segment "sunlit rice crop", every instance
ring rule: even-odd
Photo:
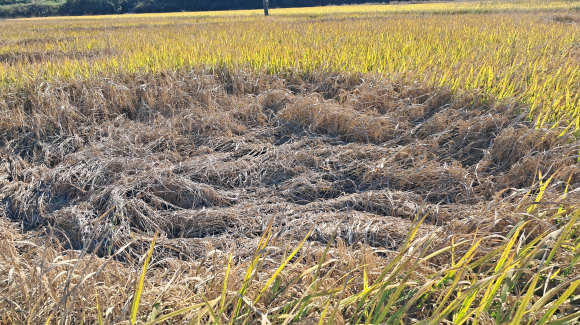
[[[155,72],[193,68],[265,71],[269,73],[288,72],[302,74],[318,72],[375,74],[450,88],[455,92],[476,90],[500,99],[515,97],[531,106],[530,116],[537,118],[540,125],[546,121],[562,120],[579,128],[580,64],[580,17],[570,12],[579,2],[501,3],[462,3],[328,7],[273,10],[272,17],[263,18],[255,11],[156,14],[23,20],[11,20],[0,23],[2,42],[0,46],[0,79],[3,84],[21,84],[36,79],[105,77],[122,73]],[[523,12],[483,14],[459,13],[468,8],[468,12],[493,12],[512,8]]]

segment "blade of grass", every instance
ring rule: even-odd
[[[350,271],[346,279],[338,300],[335,304],[333,312],[330,317],[328,323],[329,324],[334,324],[334,320],[338,312],[340,303],[342,299],[347,286],[350,280],[351,275]]]
[[[575,313],[561,318],[551,322],[546,325],[557,325],[572,324],[576,321],[577,322],[580,317],[580,311],[579,311]]]
[[[233,250],[231,251],[228,262],[224,279],[224,283],[222,291],[221,299],[220,310],[224,308],[225,301],[227,290],[227,282],[230,271],[232,259],[233,257]]]
[[[422,249],[418,256],[415,260],[415,263],[405,272],[407,273],[403,279],[400,284],[392,295],[390,295],[389,300],[385,306],[382,309],[378,317],[375,321],[375,323],[380,323],[386,316],[399,297],[402,293],[405,288],[408,281],[413,274],[414,271],[421,260],[431,242],[433,235],[431,235],[429,240],[425,241]],[[413,259],[409,256],[409,260]]]
[[[266,290],[267,290],[271,283],[275,280],[278,275],[286,266],[290,261],[298,252],[302,247],[303,245],[310,236],[314,228],[315,227],[312,227],[300,244],[298,246],[278,268],[266,283],[261,290],[254,302],[255,305]]]
[[[563,304],[565,300],[573,294],[580,283],[580,280],[576,280],[578,281],[573,282],[569,287],[556,301],[552,303],[552,305],[544,314],[537,323],[536,325],[541,325],[546,324],[546,323],[553,315],[559,307]]]
[[[572,228],[573,227],[580,216],[580,209],[578,209],[575,213],[562,231],[562,233],[559,237],[556,243],[553,247],[548,256],[546,260],[546,264],[549,265],[549,264],[564,241],[568,236]]]
[[[195,309],[205,306],[205,303],[201,303],[199,304],[193,305],[173,312],[158,318],[156,320],[146,323],[146,325],[153,325],[161,323],[167,320],[169,320],[175,317],[188,312]],[[219,299],[221,298],[216,298]]]
[[[442,320],[460,304],[473,294],[474,292],[479,293],[481,289],[493,283],[499,277],[505,275],[505,273],[499,273],[501,274],[496,274],[477,281],[471,286],[461,293],[461,295],[451,302],[449,304],[439,315],[435,315],[431,318],[418,323],[419,324],[440,324]]]
[[[431,290],[433,286],[437,281],[436,278],[428,281],[408,300],[405,305],[394,313],[386,322],[388,324],[400,324],[403,317],[406,312],[424,295]]]
[[[96,291],[95,293],[96,301],[97,317],[97,321],[98,325],[103,325],[103,321],[101,311],[99,304],[98,295]]]
[[[345,216],[337,225],[332,234],[328,242],[322,255],[312,282],[314,283],[318,277],[323,263],[326,256],[334,240],[335,239],[341,224],[346,218]]]
[[[212,322],[214,323],[218,321],[212,305],[202,293],[201,297],[203,300],[206,306],[207,311],[208,311]]]
[[[242,286],[237,294],[244,296],[247,289],[248,288],[253,274],[261,256],[269,241],[271,234],[273,222],[275,215],[270,220],[258,244],[255,252],[251,262],[246,272]],[[240,309],[242,306],[242,298],[238,298],[238,301],[234,312],[231,319],[230,324],[231,325],[238,316]]]
[[[130,316],[130,320],[131,324],[135,324],[141,296],[143,289],[144,281],[148,266],[154,250],[157,237],[158,233],[156,232],[150,245],[149,250],[145,258],[143,267],[139,281],[136,287],[136,290],[133,299]]]
[[[537,272],[534,276],[532,281],[526,293],[526,294],[520,303],[520,305],[513,319],[510,323],[510,325],[516,325],[521,324],[525,311],[526,312],[528,304],[530,301],[537,284],[541,272]]]

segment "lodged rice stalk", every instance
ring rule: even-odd
[[[198,72],[140,76],[140,80],[121,75],[109,80],[37,81],[32,91],[2,94],[0,184],[0,322],[20,324],[109,323],[142,324],[289,324],[293,323],[338,324],[567,324],[579,319],[580,231],[578,140],[573,130],[564,126],[536,128],[520,103],[499,103],[471,93],[454,100],[449,90],[349,75],[324,77],[312,82],[240,73],[229,75]]]

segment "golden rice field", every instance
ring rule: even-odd
[[[459,2],[272,9],[268,18],[260,10],[0,20],[0,324],[415,324],[548,325],[578,324],[580,318],[580,1],[478,1]]]
[[[579,128],[580,42],[579,1],[564,2],[471,2],[400,5],[381,5],[308,8],[274,10],[269,20],[259,16],[260,11],[159,14],[13,20],[1,22],[0,77],[2,84],[20,84],[39,79],[105,77],[119,74],[170,71],[193,68],[216,69],[242,69],[274,74],[285,72],[294,73],[376,73],[385,77],[448,87],[454,92],[480,91],[498,98],[516,98],[530,106],[530,114],[538,119],[539,124],[564,118],[563,123],[573,123],[573,128]],[[484,15],[477,12],[491,12]]]

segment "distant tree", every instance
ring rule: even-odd
[[[129,12],[141,13],[148,12],[206,11],[211,10],[223,10],[256,9],[263,8],[265,16],[269,16],[269,7],[278,8],[320,6],[335,4],[349,4],[370,2],[366,0],[0,0],[0,17],[23,17],[57,15],[87,15],[110,14],[119,14]]]
[[[100,14],[116,14],[126,12],[127,10],[135,5],[135,1],[131,0],[66,0],[60,10],[62,14],[77,15],[83,15],[87,14],[91,15]]]

